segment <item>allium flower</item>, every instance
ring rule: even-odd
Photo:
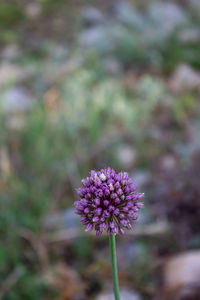
[[[97,236],[101,235],[103,231],[107,231],[108,234],[115,234],[119,233],[123,234],[125,228],[130,229],[132,228],[132,222],[138,218],[138,211],[142,206],[141,199],[145,195],[142,193],[136,193],[137,186],[133,183],[131,178],[128,177],[128,174],[123,172],[117,173],[112,168],[109,168],[98,171],[91,171],[90,176],[83,180],[82,181],[83,187],[78,189],[78,195],[80,196],[81,200],[75,202],[76,211],[75,212],[81,216],[80,220],[85,227],[85,231],[89,231],[95,228]]]

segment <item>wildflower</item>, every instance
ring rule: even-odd
[[[100,236],[104,230],[109,234],[118,234],[116,233],[124,234],[124,228],[131,229],[133,221],[137,219],[138,215],[137,211],[142,207],[142,203],[140,201],[144,195],[143,193],[136,193],[137,186],[133,183],[131,178],[128,177],[128,174],[123,172],[117,173],[112,168],[106,168],[99,171],[91,171],[90,176],[83,180],[82,181],[83,187],[78,189],[78,194],[81,199],[75,202],[76,211],[75,212],[81,216],[80,220],[85,227],[86,232],[95,228],[97,236]]]

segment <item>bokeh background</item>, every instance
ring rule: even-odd
[[[87,299],[110,300],[112,288],[108,241],[106,235],[98,239],[93,234],[85,233],[73,211],[73,203],[77,198],[76,189],[90,170],[110,166],[119,171],[127,171],[138,185],[141,192],[145,192],[144,207],[133,231],[122,237],[117,237],[120,285],[123,300],[140,300],[144,299],[179,300],[200,299],[200,125],[200,0],[169,1],[75,0],[0,0],[0,247],[0,300],[82,300]]]

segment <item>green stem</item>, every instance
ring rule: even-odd
[[[116,251],[116,247],[115,234],[111,234],[109,235],[110,245],[110,251],[112,267],[112,272],[113,286],[115,298],[115,300],[120,300],[119,287],[118,277],[117,262]]]

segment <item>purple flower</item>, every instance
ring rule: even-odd
[[[124,234],[124,228],[131,229],[131,223],[139,217],[137,212],[142,206],[141,200],[145,194],[135,192],[137,187],[128,176],[128,174],[123,172],[117,173],[112,168],[109,168],[98,171],[91,171],[90,176],[82,180],[83,187],[78,189],[78,194],[81,199],[75,202],[76,211],[75,212],[81,216],[80,220],[85,227],[86,232],[95,228],[97,236],[100,236],[104,229],[109,234],[118,234],[116,233]]]

